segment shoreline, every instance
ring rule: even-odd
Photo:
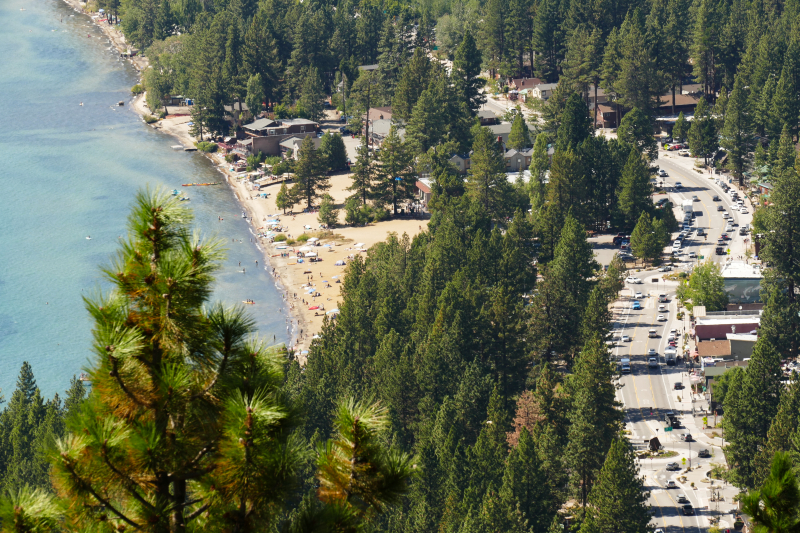
[[[337,225],[334,232],[321,230],[315,210],[285,213],[277,208],[275,200],[280,183],[271,183],[256,192],[242,173],[234,172],[221,153],[203,153],[224,177],[248,222],[252,240],[264,258],[263,267],[270,273],[286,308],[289,343],[287,347],[304,366],[308,348],[321,330],[326,316],[338,310],[341,283],[345,270],[344,266],[359,253],[365,253],[373,244],[384,241],[392,232],[399,237],[406,234],[411,238],[428,226],[426,218],[390,218],[386,221],[357,227]],[[177,114],[168,114],[165,119],[147,125],[177,140],[183,148],[194,148],[195,140],[189,133],[190,116],[186,107],[167,106],[166,112],[183,111]],[[313,249],[306,249],[304,242],[278,248],[282,243],[271,243],[266,235],[268,220],[279,220],[286,238],[295,238],[303,234],[320,238]],[[100,23],[82,8],[78,0],[63,0],[76,11],[89,16],[121,54],[127,53],[127,45],[120,31],[108,23]],[[328,192],[338,205],[341,221],[344,202],[350,194],[348,188],[352,182],[350,174],[335,174],[330,177],[331,188]],[[146,105],[145,94],[132,96],[129,104],[142,121],[151,113]],[[128,59],[140,74],[148,66],[147,57],[137,56]],[[302,257],[309,251],[317,252],[316,261],[312,263]],[[357,245],[342,248],[351,242]]]

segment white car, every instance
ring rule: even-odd
[[[730,215],[726,212],[724,212],[723,211],[722,216],[724,219],[728,219]]]
[[[628,342],[630,341],[630,337],[626,334],[622,334],[624,335],[621,335],[620,342]]]
[[[695,259],[697,257],[696,252],[692,251],[690,253],[689,251],[688,257],[691,259]]]
[[[643,297],[642,293],[637,291],[634,296],[635,299],[642,299]]]
[[[660,304],[658,307],[658,311],[661,312],[667,312],[667,308],[665,304]]]
[[[739,209],[739,206],[735,204],[730,206],[730,209],[736,211]]]
[[[647,355],[649,356],[653,356],[657,355],[656,350],[651,348],[652,349],[648,349]]]
[[[740,213],[743,214],[749,214],[749,211],[744,207],[743,206],[740,210]]]
[[[668,177],[668,173],[663,169],[661,169],[658,171],[658,175],[661,177]]]
[[[657,321],[662,322],[662,321],[666,321],[666,317],[663,315],[658,315],[657,317]]]
[[[728,224],[725,229],[726,234],[727,233],[729,233],[733,232],[733,226],[729,224]]]
[[[642,282],[642,280],[636,277],[631,276],[625,279],[626,283],[637,284],[641,284]]]

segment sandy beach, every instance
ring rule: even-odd
[[[369,247],[384,240],[390,232],[414,236],[426,227],[426,219],[393,219],[362,227],[339,226],[330,231],[321,231],[316,212],[283,214],[274,203],[280,184],[273,184],[256,191],[251,182],[238,176],[221,154],[204,154],[211,159],[225,177],[251,225],[254,237],[264,254],[264,264],[250,265],[251,268],[266,268],[272,272],[275,281],[289,305],[293,344],[289,349],[294,349],[301,363],[305,361],[305,353],[314,337],[321,329],[325,317],[340,305],[340,289],[347,263],[357,254],[365,253]],[[195,140],[189,133],[189,108],[169,106],[167,117],[149,126],[168,134],[186,148],[193,148]],[[310,249],[318,255],[314,263],[297,255],[306,244],[299,242],[291,246],[273,243],[265,235],[269,220],[279,222],[287,238],[296,238],[303,234],[319,238]],[[327,192],[334,198],[340,211],[340,223],[344,223],[344,202],[351,193],[345,189],[352,184],[351,174],[337,174],[330,178],[331,189]],[[129,48],[117,27],[93,19],[121,54]],[[130,104],[140,117],[151,113],[143,94],[133,98]],[[140,72],[148,66],[147,59],[137,55],[129,60]],[[63,0],[78,12],[86,12],[78,0]],[[253,302],[251,312],[258,313],[259,302]],[[181,193],[190,194],[188,188]],[[295,211],[303,208],[296,205]]]

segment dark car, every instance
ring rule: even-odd
[[[727,233],[723,233],[720,237],[720,239],[724,240],[728,240],[730,238],[728,234]]]
[[[721,201],[719,196],[718,195],[714,195],[712,199],[714,201]]]
[[[689,501],[687,497],[683,494],[679,494],[676,498],[677,502],[683,504],[689,503]]]
[[[708,449],[703,449],[698,452],[698,457],[702,458],[706,458],[711,457],[711,455]]]
[[[674,390],[680,390],[684,389],[684,386],[682,382],[675,382],[674,385]]]
[[[682,510],[683,514],[688,516],[695,515],[694,510],[691,504],[687,504],[683,505]]]
[[[339,128],[339,132],[344,135],[352,134],[352,133],[347,126],[343,126]]]

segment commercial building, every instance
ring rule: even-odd
[[[725,281],[725,290],[728,294],[730,304],[745,304],[762,303],[760,292],[760,284],[763,274],[760,265],[754,264],[749,264],[743,261],[732,261],[723,265],[721,269],[721,274]]]

